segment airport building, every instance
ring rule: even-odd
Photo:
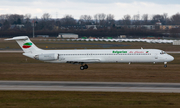
[[[73,39],[78,38],[78,34],[68,33],[59,33],[58,37],[56,38],[75,38]]]
[[[180,45],[180,41],[178,40],[174,41],[173,40],[173,45]]]

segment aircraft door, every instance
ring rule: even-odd
[[[64,61],[65,59],[60,53],[59,56],[59,61]]]
[[[156,52],[155,54],[155,58],[157,61],[158,57],[158,54]]]

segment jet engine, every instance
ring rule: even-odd
[[[58,60],[59,58],[59,54],[58,54],[52,53],[54,54],[45,54],[35,55],[35,57],[34,58],[38,60],[45,61],[49,61]]]

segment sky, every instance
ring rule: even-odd
[[[0,15],[5,14],[23,14],[23,15],[27,14],[31,14],[31,18],[37,17],[40,18],[44,13],[48,13],[50,14],[52,18],[62,18],[66,15],[72,15],[75,19],[79,19],[81,15],[91,15],[92,17],[96,14],[104,13],[105,14],[112,14],[114,15],[116,20],[124,18],[123,17],[123,16],[128,14],[132,16],[136,14],[140,14],[141,16],[144,14],[148,14],[151,16],[156,14],[160,14],[167,13],[169,17],[170,16],[171,16],[179,12],[180,12],[180,0],[0,0]]]

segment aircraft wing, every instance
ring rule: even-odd
[[[67,61],[67,63],[75,64],[86,63],[99,63],[100,61],[100,59],[85,59],[81,60],[77,60],[71,61]]]

